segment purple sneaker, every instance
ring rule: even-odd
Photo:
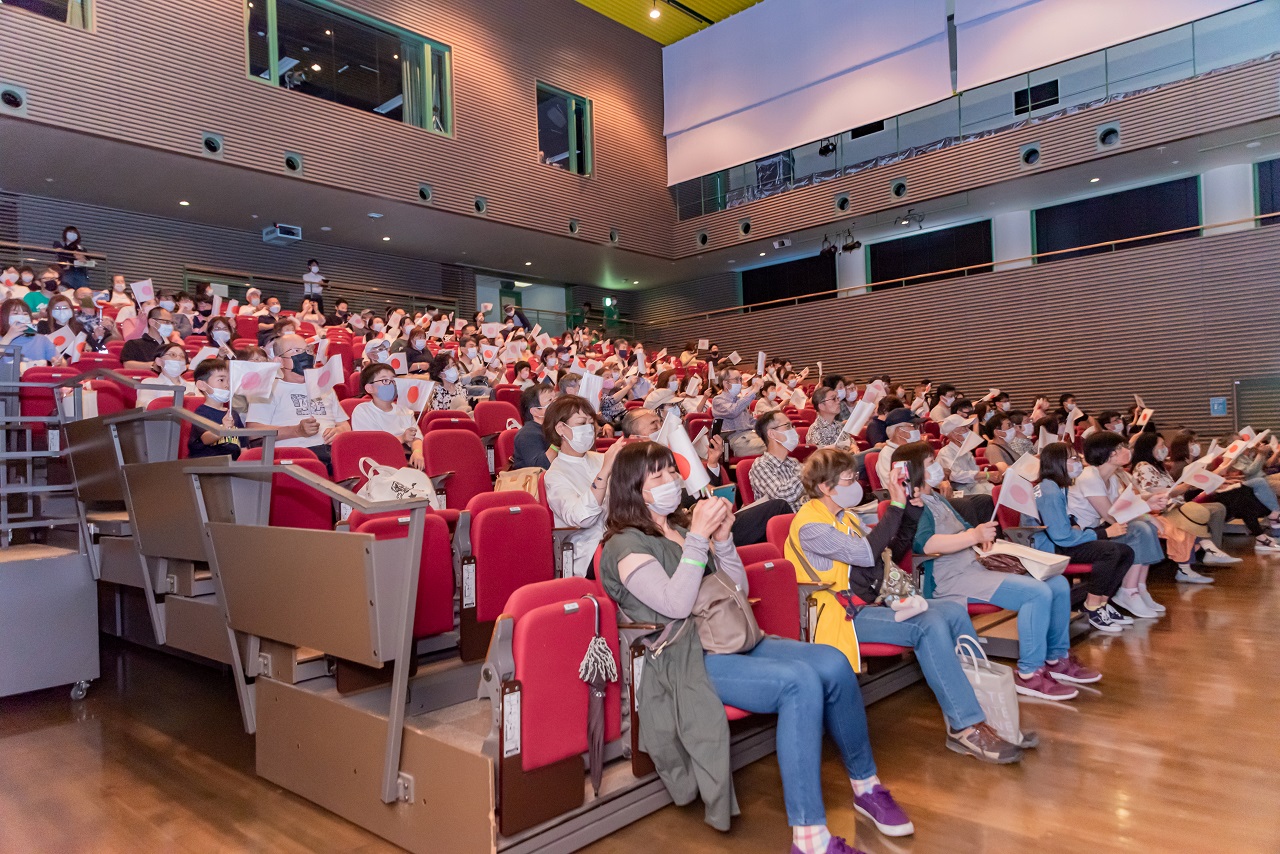
[[[832,834],[826,850],[826,854],[864,854],[866,853],[849,845],[847,841],[841,837]],[[791,854],[803,854],[800,848],[794,845],[791,848]]]
[[[854,806],[857,811],[870,819],[882,834],[892,837],[908,836],[914,833],[914,826],[886,788],[878,784],[869,793],[854,796]]]

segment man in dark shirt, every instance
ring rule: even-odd
[[[170,312],[162,307],[156,307],[147,312],[147,329],[141,337],[127,341],[121,351],[120,358],[124,369],[151,370],[155,365],[155,359],[162,347],[169,343],[169,337],[173,334],[174,328]]]
[[[514,451],[511,461],[511,469],[530,467],[548,468],[550,464],[548,453],[549,446],[543,434],[542,423],[545,409],[557,395],[555,387],[547,384],[536,384],[524,389],[521,398],[521,410],[524,421],[523,425],[516,435]]]
[[[350,315],[348,308],[348,302],[344,299],[338,299],[334,306],[334,312],[326,317],[326,326],[339,326],[347,322]]]

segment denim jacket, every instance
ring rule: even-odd
[[[1033,541],[1036,548],[1048,552],[1056,552],[1056,546],[1071,547],[1094,541],[1098,538],[1094,530],[1076,528],[1067,510],[1067,492],[1053,481],[1043,480],[1036,484],[1036,504],[1040,514],[1040,520],[1045,529],[1036,533]]]

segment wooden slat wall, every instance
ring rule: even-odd
[[[198,156],[203,130],[224,133],[227,163],[280,174],[286,149],[306,155],[306,180],[416,203],[419,181],[433,185],[436,208],[472,215],[475,195],[488,197],[490,219],[567,236],[570,217],[581,221],[580,239],[606,243],[611,226],[619,228],[623,248],[665,255],[675,218],[665,179],[660,45],[570,0],[444,0],[411,4],[400,0],[343,0],[349,7],[452,46],[455,138],[444,138],[370,114],[254,81],[247,76],[243,0],[209,0],[180,4],[159,0],[105,0],[95,3],[96,31],[83,31],[0,5],[0,79],[28,87],[31,120]],[[595,175],[586,179],[537,162],[535,80],[553,84],[593,100]]]
[[[839,221],[846,222],[876,211],[903,209],[930,199],[1013,179],[1026,174],[1019,162],[1019,147],[1034,140],[1041,144],[1042,157],[1037,172],[1106,157],[1116,151],[1096,151],[1095,128],[1115,119],[1122,123],[1121,151],[1130,151],[1266,118],[1280,114],[1276,93],[1280,77],[1280,59],[1271,59],[1199,79],[1172,84],[1166,88],[1045,122],[1001,133],[803,189],[796,189],[731,209],[679,222],[674,229],[673,253],[680,258],[746,242],[739,232],[739,222],[750,217],[752,241]],[[894,198],[890,191],[891,181],[905,178],[909,188],[906,197]],[[834,208],[835,197],[846,192],[850,197],[850,208],[843,213]],[[705,231],[710,238],[705,248],[696,244],[697,234]]]
[[[475,273],[473,269],[451,265],[442,265],[442,291],[445,296],[451,298],[456,302],[458,315],[469,319],[477,310],[475,279]]]
[[[568,298],[571,304],[578,307],[585,301],[590,301],[593,306],[593,312],[599,312],[603,310],[603,297],[611,297],[617,301],[620,314],[627,319],[636,319],[642,292],[616,290],[612,290],[590,285],[571,285]]]
[[[658,321],[665,318],[682,316],[698,311],[707,311],[739,305],[741,297],[740,273],[729,271],[695,280],[646,290],[640,293],[639,317],[647,321]]]
[[[736,349],[752,364],[758,350],[790,357],[798,367],[823,361],[826,370],[863,380],[887,371],[896,381],[951,381],[975,399],[994,385],[1013,394],[1015,406],[1029,406],[1035,394],[1077,393],[1087,411],[1130,404],[1135,391],[1157,410],[1155,419],[1163,428],[1182,423],[1219,434],[1231,427],[1231,417],[1209,417],[1209,396],[1231,396],[1234,379],[1280,374],[1280,313],[1274,309],[1280,290],[1280,228],[1262,228],[1226,235],[1188,240],[850,297],[701,320],[685,320],[654,328],[652,336],[671,349],[692,338],[709,337],[725,352]],[[1280,426],[1280,410],[1256,428]]]
[[[322,272],[337,285],[352,287],[372,286],[426,294],[443,294],[442,266],[436,262],[304,242],[288,246],[264,245],[259,234],[171,220],[107,208],[36,197],[0,194],[0,211],[7,200],[16,205],[20,243],[49,247],[67,225],[77,225],[85,250],[107,255],[107,268],[101,282],[107,282],[106,274],[122,273],[131,281],[150,277],[162,289],[182,286],[184,267],[221,269],[298,281],[306,270],[305,262],[313,257],[321,261]],[[474,285],[469,292],[474,303]]]

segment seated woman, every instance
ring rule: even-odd
[[[1034,546],[1044,551],[1068,555],[1074,563],[1090,564],[1092,569],[1085,582],[1088,592],[1083,607],[1091,625],[1100,631],[1113,633],[1134,622],[1109,603],[1135,559],[1132,547],[1110,539],[1125,535],[1127,528],[1125,524],[1099,525],[1086,529],[1078,527],[1068,513],[1068,491],[1083,469],[1083,465],[1071,444],[1060,442],[1047,445],[1041,452],[1036,494],[1039,523],[1045,527],[1034,536]]]
[[[351,414],[351,429],[357,431],[375,431],[386,432],[398,438],[409,452],[409,464],[420,471],[425,466],[422,445],[422,436],[413,412],[408,407],[396,405],[397,389],[394,370],[391,366],[382,364],[366,365],[360,372],[360,386],[371,399],[356,406]]]
[[[1073,699],[1079,692],[1068,683],[1090,683],[1100,681],[1101,673],[1085,666],[1070,653],[1070,584],[1061,575],[1044,582],[1029,576],[988,571],[978,560],[973,547],[988,545],[996,538],[997,526],[993,520],[972,528],[935,489],[944,479],[944,473],[928,443],[918,442],[900,447],[893,453],[893,463],[905,462],[914,493],[923,495],[925,509],[918,524],[914,542],[915,552],[938,556],[931,561],[936,598],[988,603],[1016,612],[1020,654],[1014,678],[1017,693],[1057,701]]]
[[[144,409],[152,401],[159,398],[168,398],[171,402],[174,387],[183,387],[185,395],[193,394],[196,390],[194,384],[181,378],[189,366],[183,343],[170,343],[158,350],[153,366],[158,376],[141,380],[142,384],[149,387],[158,385],[163,390],[151,391],[139,391],[137,395],[137,406]]]
[[[307,322],[312,324],[318,328],[325,326],[326,320],[325,316],[320,310],[315,299],[305,296],[301,303],[300,309],[296,316],[298,322]]]
[[[955,654],[956,640],[962,635],[977,636],[964,605],[954,601],[936,600],[930,603],[918,597],[882,602],[881,587],[885,576],[884,553],[888,548],[895,563],[909,554],[924,503],[918,496],[908,501],[903,483],[907,473],[896,470],[887,485],[891,503],[879,523],[867,534],[862,531],[856,516],[846,511],[861,504],[863,496],[852,454],[828,447],[817,451],[806,460],[800,476],[809,501],[800,508],[791,525],[784,556],[794,564],[799,583],[831,583],[836,591],[848,590],[859,607],[852,622],[859,641],[912,646],[926,679],[942,707],[947,724],[947,748],[991,763],[1006,764],[1021,760],[1022,746],[1035,747],[1034,739],[1019,745],[1005,741],[985,722],[985,716]]]
[[[470,411],[471,406],[466,387],[459,383],[459,371],[455,354],[453,350],[441,350],[432,360],[429,372],[430,377],[437,382],[430,401],[431,411],[444,410]]]
[[[48,337],[37,334],[36,325],[32,323],[32,314],[28,304],[21,299],[10,298],[0,304],[0,345],[9,348],[8,354],[16,352],[20,363],[29,366],[51,365],[56,357],[56,350]]]
[[[209,319],[206,324],[206,332],[209,341],[209,345],[218,348],[218,358],[229,359],[234,359],[235,355],[232,346],[236,333],[234,322],[226,317],[222,316],[216,316]]]
[[[836,648],[768,636],[746,653],[704,654],[697,631],[683,621],[669,636],[660,655],[646,654],[637,711],[645,745],[676,804],[688,804],[700,793],[706,808],[706,822],[726,831],[737,808],[730,767],[729,732],[722,703],[751,712],[777,715],[777,747],[788,820],[793,830],[793,854],[848,854],[856,849],[828,832],[822,794],[822,734],[824,727],[836,743],[854,791],[855,808],[871,817],[883,833],[902,836],[915,829],[877,777],[860,690],[847,658]],[[654,442],[640,441],[622,447],[609,480],[607,538],[599,564],[605,589],[630,619],[665,624],[689,619],[704,576],[718,567],[745,592],[749,583],[731,534],[733,518],[729,502],[717,497],[696,503],[687,529],[671,517],[682,497],[672,452]]]
[[[1124,469],[1131,460],[1131,449],[1123,436],[1109,429],[1091,434],[1083,443],[1084,469],[1068,491],[1068,511],[1081,528],[1092,528],[1115,522],[1108,512],[1130,481]],[[1165,556],[1160,544],[1159,529],[1151,516],[1143,516],[1127,523],[1127,531],[1116,539],[1134,550],[1134,564],[1127,572],[1120,588],[1112,597],[1113,603],[1136,617],[1151,618],[1160,616],[1166,609],[1152,598],[1146,586],[1150,565],[1158,562]],[[1148,503],[1154,512],[1162,512],[1168,500],[1162,497],[1153,497]]]
[[[565,573],[585,578],[592,563],[595,551],[604,534],[606,489],[613,463],[624,443],[616,442],[603,454],[595,451],[596,414],[587,399],[566,393],[552,402],[544,410],[542,428],[546,441],[555,454],[544,477],[545,497],[557,528],[579,528],[568,539],[573,549],[572,570],[565,568]]]

